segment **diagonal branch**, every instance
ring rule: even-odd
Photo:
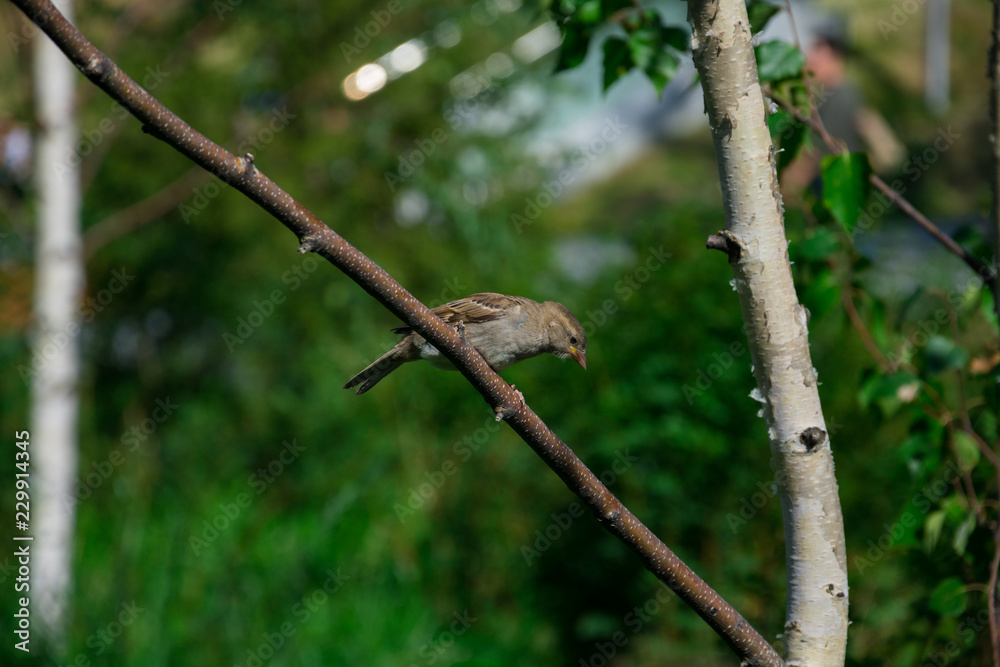
[[[784,665],[779,656],[761,635],[628,510],[526,404],[519,401],[514,390],[488,366],[476,350],[388,274],[255,168],[253,155],[235,156],[193,129],[134,82],[94,46],[46,0],[11,0],[57,44],[83,74],[124,106],[144,124],[144,129],[236,188],[282,222],[300,240],[300,253],[314,252],[328,260],[404,322],[437,347],[454,364],[496,411],[591,509],[604,527],[638,553],[645,566],[693,608],[730,646],[747,665]]]

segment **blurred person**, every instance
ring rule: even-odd
[[[842,141],[850,152],[867,152],[873,168],[876,172],[886,172],[900,165],[905,158],[905,149],[880,113],[866,106],[863,94],[856,86],[847,80],[849,50],[840,30],[829,30],[817,34],[810,49],[806,54],[804,69],[812,86],[820,120],[833,138]],[[816,182],[820,174],[820,161],[831,152],[819,135],[813,132],[812,147],[804,149],[782,173],[782,189],[788,199],[797,200],[805,187]]]

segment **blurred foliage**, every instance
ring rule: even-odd
[[[623,664],[732,664],[730,651],[588,516],[579,514],[564,487],[457,376],[412,363],[361,398],[341,389],[344,381],[394,343],[393,318],[335,269],[297,253],[294,237],[231,189],[207,181],[162,217],[101,247],[87,264],[88,297],[99,299],[116,273],[129,279],[79,336],[84,358],[74,603],[70,651],[58,664],[160,665],[429,664],[599,664],[616,631],[629,640],[615,651]],[[564,301],[589,328],[589,371],[547,356],[504,371],[533,406],[625,503],[758,628],[777,643],[783,626],[784,548],[764,429],[756,404],[731,270],[703,241],[724,224],[709,133],[651,149],[610,181],[577,189],[524,226],[511,221],[538,197],[553,165],[530,155],[552,91],[563,85],[555,54],[509,73],[488,59],[544,19],[539,8],[510,3],[223,3],[104,3],[79,9],[78,26],[138,80],[160,67],[153,94],[210,138],[255,153],[256,165],[429,304],[486,289]],[[989,462],[975,458],[975,438],[997,442],[996,331],[989,298],[968,272],[890,214],[854,244],[816,201],[812,210],[787,212],[790,248],[802,301],[811,311],[812,350],[837,463],[851,566],[851,664],[920,665],[955,644],[962,664],[985,664],[989,643],[980,586],[986,581],[997,495]],[[932,146],[938,126],[953,124],[964,143],[927,168],[907,195],[933,216],[986,210],[988,165],[982,123],[985,6],[955,8],[956,58],[977,75],[956,82],[957,106],[946,122],[922,113],[891,59],[921,39],[917,20],[861,58],[887,57],[864,75],[895,92],[871,96],[908,141],[912,156]],[[191,167],[81,80],[83,133],[115,117],[114,131],[96,134],[82,161],[87,229],[159,191]],[[0,357],[4,433],[28,427],[30,391],[16,369],[29,363],[33,198],[5,192]],[[431,42],[458,29],[463,39],[364,101],[348,102],[340,89],[348,74],[417,35]],[[31,117],[27,48],[0,62],[5,91],[0,112],[25,121]],[[886,259],[893,229],[907,241],[920,281],[900,281],[906,271]],[[845,294],[893,371],[881,369],[844,310]],[[0,614],[12,613],[13,557],[0,556]],[[626,249],[599,261],[573,256],[578,245]],[[25,20],[5,4],[0,17],[5,34],[22,34]],[[641,37],[627,30],[630,63],[644,69]],[[577,45],[568,67],[609,52]],[[0,648],[3,664],[27,662],[7,641]],[[455,75],[469,73],[477,94],[463,97]],[[0,458],[0,476],[13,479],[13,456]],[[963,243],[979,244],[975,224]],[[29,661],[57,664],[37,651]],[[565,268],[570,255],[583,278]]]

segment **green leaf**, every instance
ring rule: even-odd
[[[886,309],[885,305],[882,301],[874,300],[871,304],[870,313],[869,317],[870,321],[869,329],[876,344],[880,347],[886,347],[889,343],[890,338],[888,329]]]
[[[602,10],[603,8],[600,0],[587,0],[579,6],[572,19],[584,25],[595,26],[603,21],[604,16]]]
[[[767,121],[770,133],[773,138],[777,138],[783,132],[792,125],[795,121],[794,117],[787,111],[783,109],[779,109],[768,116]]]
[[[958,555],[962,556],[965,552],[969,537],[976,526],[976,513],[970,510],[962,523],[956,530],[952,543],[953,548]]]
[[[800,77],[805,60],[803,54],[794,45],[778,40],[772,40],[761,44],[754,48],[757,60],[759,78],[762,83],[779,81],[785,79]]]
[[[907,462],[907,467],[915,479],[921,479],[936,469],[940,463],[942,450],[935,435],[929,432],[920,432],[913,434],[902,443],[898,449],[898,454]]]
[[[555,71],[558,72],[574,68],[580,65],[586,57],[591,35],[591,29],[571,21],[561,25],[560,30],[563,37],[558,56]]]
[[[669,49],[667,41],[669,35],[656,11],[649,11],[645,16],[645,23],[630,33],[627,42],[632,61],[636,66],[644,71],[660,95],[672,78],[676,75],[679,65],[678,59]],[[671,39],[676,39],[676,33],[672,33]],[[684,35],[686,45],[686,32]]]
[[[838,251],[840,247],[840,238],[830,229],[826,227],[818,227],[803,240],[798,244],[797,253],[803,260],[818,261],[824,260],[832,254]]]
[[[763,30],[767,23],[774,15],[780,11],[781,7],[769,3],[762,0],[751,0],[747,5],[747,11],[751,26],[751,33],[756,34]]]
[[[682,28],[676,27],[662,27],[663,41],[666,45],[680,52],[684,52],[689,50],[689,36],[687,31]]]
[[[841,287],[835,275],[829,268],[824,266],[806,288],[802,295],[802,301],[808,307],[812,317],[821,317],[831,310],[841,299]]]
[[[615,13],[623,9],[630,9],[635,7],[634,3],[629,0],[601,0],[601,10],[603,18],[607,19]]]
[[[998,423],[996,415],[990,408],[984,408],[979,414],[973,425],[977,433],[980,433],[987,442],[995,441],[998,434]]]
[[[823,204],[850,235],[869,196],[871,169],[866,155],[861,153],[845,153],[837,155],[826,155],[822,161]]]
[[[889,376],[878,374],[871,377],[864,383],[859,391],[859,397],[862,407],[867,407],[875,402],[886,414],[893,414],[903,402],[907,403],[911,402],[918,391],[920,383],[919,379],[908,373],[897,373]]]
[[[942,336],[932,336],[925,347],[925,356],[928,373],[937,374],[950,369],[958,369],[964,367],[968,360],[968,354],[951,340]]]
[[[650,66],[655,60],[658,53],[662,51],[661,30],[658,19],[653,19],[651,22],[635,30],[629,35],[627,44],[632,56],[632,59],[636,66],[644,69]]]
[[[960,471],[965,472],[970,471],[978,464],[981,455],[981,451],[974,438],[964,431],[958,430],[953,434],[955,451],[959,461]]]
[[[943,617],[959,617],[966,609],[966,594],[964,582],[957,577],[951,577],[941,582],[931,594],[929,601],[929,608]]]
[[[609,37],[603,44],[603,63],[604,67],[603,80],[603,86],[605,91],[616,81],[630,70],[634,65],[628,45],[624,39],[616,37]]]
[[[936,510],[928,515],[924,522],[924,546],[925,552],[929,553],[933,552],[939,540],[943,527],[946,516],[946,512],[942,510]]]
[[[776,164],[779,174],[797,157],[803,147],[807,145],[810,136],[809,131],[806,125],[796,121],[787,127],[782,133],[779,140],[778,147],[780,151],[777,155]]]
[[[659,54],[654,64],[650,67],[644,70],[647,76],[653,84],[656,89],[658,95],[662,96],[664,90],[676,74],[679,68],[679,62],[677,57],[671,53],[664,51]]]

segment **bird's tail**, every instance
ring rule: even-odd
[[[400,356],[395,348],[385,354],[349,380],[343,389],[347,389],[358,386],[356,394],[360,395],[366,392],[390,373],[408,360]]]

